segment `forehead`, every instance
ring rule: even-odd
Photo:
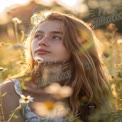
[[[41,23],[39,27],[38,26],[37,31],[51,32],[52,31],[59,31],[63,32],[64,30],[64,26],[62,22],[58,21],[46,21],[42,23]]]

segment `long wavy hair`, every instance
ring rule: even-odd
[[[105,104],[107,103],[108,96],[111,94],[107,78],[105,74],[105,71],[102,59],[101,58],[101,45],[100,43],[95,36],[94,32],[92,30],[86,23],[79,19],[73,16],[61,13],[55,12],[50,12],[52,13],[46,12],[41,13],[43,12],[39,13],[36,13],[31,19],[31,20],[34,25],[34,26],[30,34],[27,39],[25,44],[26,46],[26,53],[25,51],[26,56],[26,60],[28,68],[29,71],[33,70],[36,64],[32,56],[31,47],[31,42],[33,39],[35,31],[41,24],[42,23],[46,21],[59,21],[63,23],[64,25],[64,32],[63,41],[65,46],[71,53],[71,57],[73,69],[73,75],[71,81],[66,84],[70,85],[73,90],[73,94],[68,98],[68,102],[71,109],[74,114],[84,113],[82,105],[87,105],[92,102],[99,109]]]

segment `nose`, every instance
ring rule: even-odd
[[[39,43],[39,47],[40,46],[44,45],[42,46],[48,46],[47,37],[45,36],[41,39],[40,38],[38,45]]]

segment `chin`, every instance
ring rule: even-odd
[[[55,63],[58,62],[54,59],[56,58],[44,58],[43,56],[43,58],[39,56],[37,56],[33,59],[37,62],[40,63]]]

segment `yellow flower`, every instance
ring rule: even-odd
[[[47,108],[49,110],[53,110],[55,106],[54,102],[50,101],[46,101],[45,103],[44,101],[44,104]]]
[[[49,86],[45,88],[45,92],[53,95],[58,99],[65,98],[71,96],[72,92],[72,91],[71,87],[67,86],[61,86],[57,83],[54,83]]]
[[[27,96],[27,97],[23,95],[21,95],[21,97],[19,101],[19,103],[23,103],[27,104],[31,102],[33,102],[34,97],[33,99],[31,96]]]

